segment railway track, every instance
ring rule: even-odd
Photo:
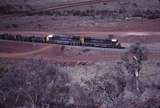
[[[133,44],[133,42],[131,43],[127,43],[127,45],[124,43],[125,41],[126,40],[122,41],[122,39],[124,39],[126,37],[134,35],[141,38],[142,37],[144,38],[151,37],[151,35],[157,35],[156,38],[159,36],[160,36],[160,32],[99,32],[101,33],[93,32],[88,32],[88,36],[90,36],[94,38],[96,38],[98,37],[93,35],[95,34],[99,35],[100,38],[108,38],[103,36],[105,35],[106,36],[112,34],[117,38],[120,40],[121,40],[122,46],[127,47],[132,44]],[[42,37],[44,37],[50,34],[53,34],[53,32],[46,32],[30,31],[0,31],[0,33],[7,33],[15,35],[19,34],[22,35],[29,36],[33,35],[31,36],[36,35],[34,36],[38,35]],[[160,50],[158,46],[160,45],[160,44],[158,44],[156,40],[153,40],[149,45],[149,43],[145,43],[145,46],[147,46],[149,51],[155,53],[160,53]],[[81,34],[81,36],[86,36],[78,32],[76,32],[72,34]],[[155,46],[154,47],[151,43],[154,43]],[[69,32],[65,33],[68,34],[68,33]],[[84,31],[83,33],[85,34]],[[103,50],[102,48],[101,50]]]
[[[105,2],[114,1],[112,0],[91,0],[91,1],[77,2],[72,3],[68,3],[62,4],[56,7],[52,7],[45,9],[40,10],[43,11],[56,10],[70,7],[82,6],[87,5],[97,4],[98,3]],[[39,12],[38,10],[37,12]]]
[[[0,35],[0,39],[3,40],[19,41],[24,42],[40,43],[53,44],[65,45],[76,46],[80,46],[91,47],[108,48],[116,48],[121,49],[125,47],[122,47],[120,43],[119,43],[117,39],[111,38],[106,38],[102,39],[100,38],[84,37],[76,36],[72,36],[57,34],[51,34],[43,37],[35,35],[26,36],[18,34],[16,35],[5,33],[1,33]]]
[[[52,5],[54,6],[47,8],[45,8],[41,9],[43,8],[33,11],[25,11],[21,12],[8,15],[1,15],[0,18],[8,17],[17,16],[22,16],[27,14],[25,13],[30,14],[36,14],[42,12],[57,10],[71,7],[74,7],[88,5],[97,4],[98,3],[105,2],[114,1],[112,0],[92,0],[88,1],[78,2],[68,3],[64,3],[57,5]]]
[[[63,31],[57,32],[41,31],[21,31],[23,30],[19,31],[11,30],[10,31],[6,30],[7,31],[3,30],[0,30],[0,33],[4,33],[15,34],[32,35],[40,35],[42,36],[56,33],[59,34],[61,33],[71,35],[81,35],[85,36],[88,35],[86,36],[96,37],[95,34],[98,35],[99,35],[100,38],[106,38],[105,34],[106,35],[110,35],[111,34],[115,36],[116,36],[116,38],[120,37],[121,39],[121,37],[132,36],[139,36],[137,37],[147,36],[145,37],[153,35],[154,36],[160,36],[160,32],[158,31],[112,31],[114,32],[110,31],[98,32],[94,31],[96,32],[92,31],[94,32],[90,31],[91,32],[87,31],[88,32],[84,31]]]

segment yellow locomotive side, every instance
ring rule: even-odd
[[[84,45],[85,41],[84,37],[80,37],[80,41],[82,45],[83,43]]]

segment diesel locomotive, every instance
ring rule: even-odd
[[[55,44],[66,45],[79,46],[85,46],[92,47],[109,48],[123,48],[120,43],[119,43],[117,39],[111,38],[102,39],[100,38],[87,37],[75,36],[70,36],[55,34],[51,34],[47,36],[43,37],[37,36],[27,36],[17,35],[13,35],[6,33],[1,33],[0,35],[0,39],[5,40],[11,40],[15,41],[30,42],[44,43]]]

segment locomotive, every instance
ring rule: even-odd
[[[0,39],[5,40],[10,40],[26,42],[34,42],[41,43],[58,44],[63,45],[80,46],[96,47],[105,48],[123,48],[120,43],[119,43],[117,39],[111,38],[102,39],[98,38],[88,37],[74,36],[70,36],[55,34],[51,34],[47,36],[43,37],[37,36],[29,36],[15,35],[11,35],[6,33],[4,34],[0,34]]]
[[[121,44],[119,43],[117,39],[111,38],[113,39],[102,39],[90,37],[87,37],[73,36],[57,35],[48,35],[46,39],[46,40],[48,43],[61,44],[65,45],[80,46],[85,46],[94,47],[109,48],[122,48]]]

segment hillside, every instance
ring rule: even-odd
[[[116,11],[121,10],[123,12],[131,12],[131,13],[136,10],[146,10],[155,11],[155,10],[159,11],[160,9],[160,1],[158,0],[124,0],[111,0],[108,2],[104,2],[105,1],[106,0],[102,0],[103,2],[95,5],[91,5],[73,8],[67,8],[70,9],[81,10],[87,9],[104,10]],[[0,1],[0,4],[1,12],[6,11],[10,12],[18,11],[31,10],[47,8],[52,7],[54,8],[55,6],[62,5],[68,3],[78,2],[89,1],[96,1],[94,0],[80,0],[82,1],[70,0],[36,0],[3,0],[4,1]],[[81,8],[83,7],[83,9]]]

